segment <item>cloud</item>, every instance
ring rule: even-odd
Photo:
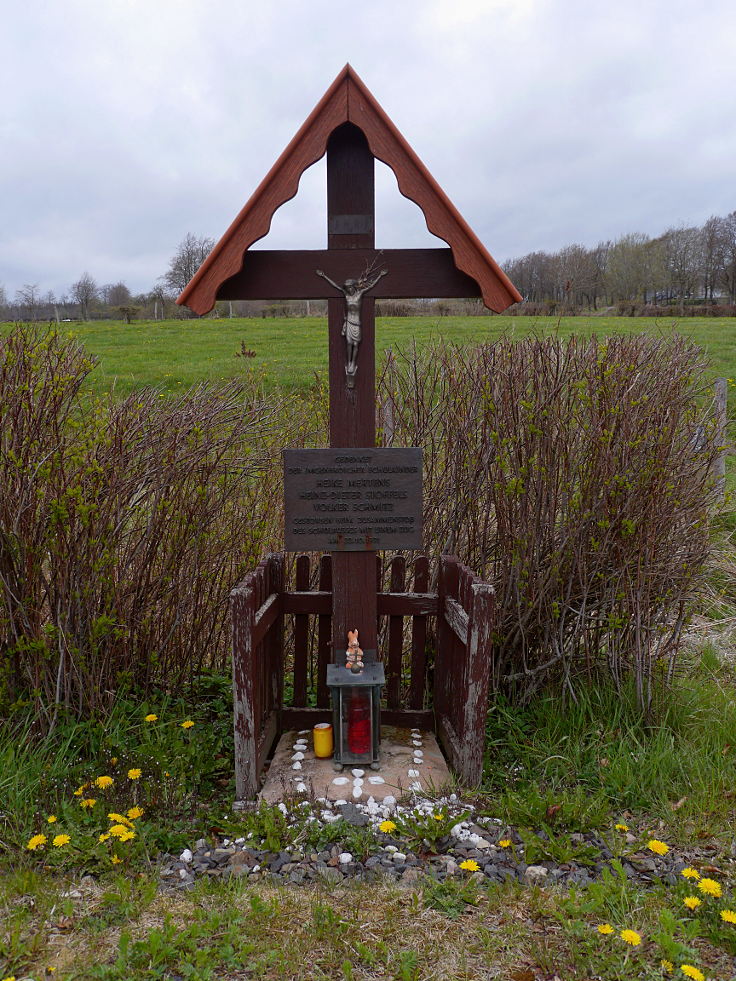
[[[434,0],[348,5],[336,1],[245,3],[240,0],[65,0],[64,4],[29,0],[4,11],[0,80],[7,98],[0,121],[0,190],[4,206],[0,258],[0,283],[11,293],[26,281],[62,293],[86,269],[100,282],[124,279],[134,291],[150,289],[186,232],[219,237],[345,62],[350,61],[496,259],[577,242],[589,244],[635,230],[656,234],[679,220],[696,223],[733,210],[734,117],[736,8],[727,0],[702,3],[624,0],[613,6],[575,0]],[[318,247],[324,243],[324,178],[318,166],[304,176],[299,196],[278,214],[263,247]],[[391,175],[379,168],[377,179],[377,232],[382,244],[393,247],[431,243],[416,207],[400,198]]]

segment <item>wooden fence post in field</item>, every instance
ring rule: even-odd
[[[257,748],[256,720],[254,716],[254,689],[257,679],[254,664],[253,638],[255,614],[255,599],[253,585],[243,583],[231,592],[231,613],[233,637],[233,669],[236,800],[254,799],[258,793]]]

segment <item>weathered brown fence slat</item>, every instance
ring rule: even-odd
[[[329,706],[329,692],[326,682],[327,666],[331,660],[331,638],[332,622],[330,606],[326,613],[321,613],[318,619],[318,647],[317,651],[318,665],[317,692],[317,706],[322,707]],[[331,596],[332,586],[332,567],[330,555],[322,555],[320,562],[320,569],[319,588],[320,592]]]
[[[403,644],[403,616],[391,615],[389,619],[388,640],[388,660],[386,676],[387,702],[389,708],[398,710],[400,703]],[[398,593],[403,593],[405,589],[405,560],[403,556],[395,556],[391,564],[391,577],[390,584],[391,592]]]
[[[295,704],[300,705],[306,704],[307,692],[308,645],[309,635],[309,616],[305,613],[296,613],[294,624],[294,680],[293,687]],[[297,557],[296,570],[296,590],[305,591],[309,589],[310,577],[310,558],[306,555],[301,555]]]
[[[414,614],[412,621],[411,662],[411,671],[409,697],[409,708],[423,710],[426,685],[426,658],[427,616]],[[417,556],[414,565],[414,597],[431,595],[434,603],[434,609],[425,611],[437,613],[438,605],[436,594],[427,594],[429,583],[429,562],[426,556]],[[379,597],[379,611],[381,606]]]

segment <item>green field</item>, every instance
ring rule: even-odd
[[[286,319],[212,319],[132,323],[106,321],[60,325],[60,330],[77,338],[101,361],[89,383],[93,391],[123,394],[144,386],[155,386],[174,392],[200,381],[227,381],[253,369],[262,372],[267,383],[278,383],[294,390],[312,385],[316,373],[324,377],[327,369],[327,328],[324,318]],[[544,335],[651,333],[657,335],[678,330],[704,348],[712,360],[714,376],[736,377],[736,320],[721,318],[662,319],[607,317],[532,318],[528,317],[487,316],[479,317],[446,317],[378,318],[377,323],[377,352],[411,343],[414,338],[420,345],[440,338],[463,344],[491,341],[505,334],[520,336],[534,332]],[[242,345],[256,353],[254,358],[237,357]],[[1,325],[0,330],[7,332],[11,325]]]

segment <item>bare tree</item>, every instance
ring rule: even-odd
[[[205,237],[199,238],[189,232],[180,244],[170,262],[169,268],[162,278],[166,286],[177,295],[184,289],[213,248],[215,243],[214,239]]]
[[[39,288],[38,284],[25,284],[22,288],[16,291],[15,298],[16,302],[23,312],[25,318],[29,320],[35,320],[37,316],[38,310],[41,300]]]
[[[736,211],[733,211],[722,220],[723,242],[723,255],[720,282],[727,292],[730,303],[736,304]]]
[[[680,314],[684,315],[684,301],[693,295],[697,285],[701,266],[700,229],[681,226],[668,229],[663,237],[668,271],[671,285],[680,301]]]
[[[70,287],[72,299],[79,305],[81,318],[85,320],[89,320],[89,310],[90,304],[98,297],[98,288],[94,279],[85,271],[79,280]]]

